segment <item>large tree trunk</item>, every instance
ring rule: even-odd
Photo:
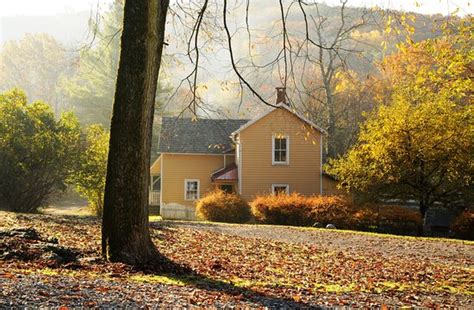
[[[166,16],[169,0],[127,0],[124,9],[124,22],[121,43],[121,51],[110,132],[110,142],[105,190],[102,232],[102,253],[108,260],[130,264],[140,264],[153,261],[158,253],[149,235],[148,220],[148,197],[150,154],[153,115],[158,75],[163,47]]]

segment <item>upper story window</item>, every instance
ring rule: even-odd
[[[272,163],[275,164],[288,164],[289,162],[289,137],[287,136],[275,136],[277,135],[273,136],[272,147]]]
[[[199,180],[194,180],[186,179],[185,182],[185,200],[195,200],[199,199]]]

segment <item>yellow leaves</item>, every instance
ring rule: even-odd
[[[108,155],[109,135],[101,125],[96,124],[88,127],[85,131],[85,142],[77,161],[77,166],[70,178],[69,182],[74,185],[78,193],[84,198],[88,200],[88,203],[93,212],[100,215],[102,211],[103,195],[105,187],[105,181]]]
[[[364,191],[381,186],[388,186],[403,197],[403,184],[409,183],[420,178],[417,174],[422,160],[425,169],[433,170],[430,177],[442,179],[444,185],[465,187],[463,175],[470,172],[462,172],[459,167],[469,167],[470,156],[474,150],[474,116],[466,120],[465,115],[466,109],[445,101],[433,101],[431,97],[428,102],[419,102],[415,106],[404,100],[398,101],[389,106],[382,107],[368,119],[361,131],[357,145],[342,159],[330,162],[329,172],[338,176],[341,181],[349,187],[357,190]],[[453,169],[458,172],[458,176],[451,178],[447,178],[443,171],[450,171]],[[392,191],[387,187],[386,191]]]
[[[390,34],[390,33],[392,29],[392,25],[393,19],[391,15],[389,15],[385,23],[385,27],[384,32],[388,34]]]

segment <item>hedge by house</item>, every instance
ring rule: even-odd
[[[286,225],[305,226],[313,225],[314,221],[311,215],[311,208],[308,199],[298,194],[287,195],[281,194],[279,195],[269,195],[256,197],[251,203],[251,207],[252,213],[257,221],[261,223]]]
[[[294,193],[290,195],[273,195],[259,196],[251,202],[251,206],[252,212],[257,222],[269,224],[304,226],[310,226],[317,222],[324,226],[328,224],[334,224],[337,228],[346,229],[366,230],[402,234],[415,234],[421,222],[421,218],[418,212],[397,206],[356,205],[340,196],[304,196]]]
[[[312,196],[308,197],[295,193],[288,195],[281,194],[279,195],[268,195],[256,197],[251,203],[252,212],[257,221],[261,223],[300,226],[312,226],[316,221],[324,225],[331,223],[340,228],[350,228],[354,226],[354,216],[357,212],[356,208],[350,203],[343,198],[338,196]]]
[[[211,221],[237,223],[243,223],[248,221],[251,217],[250,207],[246,201],[236,194],[232,193],[227,193],[221,190],[217,190],[212,192],[198,201],[196,207],[196,215],[200,218]]]

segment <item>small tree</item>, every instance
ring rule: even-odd
[[[65,181],[72,169],[78,149],[80,133],[78,121],[71,113],[62,114],[57,121],[54,114],[49,106],[42,102],[27,103],[26,95],[22,91],[13,90],[0,95],[0,206],[13,211],[24,212],[33,212],[45,204],[50,196],[59,190],[65,189]]]
[[[474,177],[474,109],[472,103],[472,94],[473,84],[470,72],[474,58],[470,45],[472,29],[470,24],[460,23],[457,30],[440,38],[401,46],[398,53],[385,59],[383,64],[388,81],[391,104],[380,108],[370,116],[362,128],[356,145],[343,158],[330,162],[329,172],[338,176],[345,187],[349,190],[365,194],[372,198],[386,198],[413,199],[419,202],[421,214],[423,218],[427,210],[437,202],[450,206],[468,203],[473,195]]]
[[[86,129],[85,142],[81,149],[81,153],[78,157],[76,169],[71,177],[70,182],[75,185],[77,191],[83,198],[87,199],[89,206],[97,216],[102,216],[103,208],[103,201],[107,163],[109,135],[101,125],[92,125]]]
[[[467,196],[472,194],[472,187],[474,183],[474,162],[472,156],[474,152],[474,110],[472,106],[461,108],[445,102],[425,103],[416,106],[403,101],[382,107],[370,117],[361,131],[358,142],[343,158],[330,162],[329,172],[337,175],[341,182],[348,190],[366,194],[373,198],[385,198],[414,199],[419,202],[420,212],[423,217],[428,209],[436,202],[442,202],[450,207],[468,200]]]

